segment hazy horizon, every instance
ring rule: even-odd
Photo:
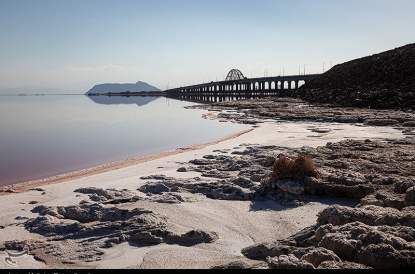
[[[145,1],[84,0],[60,1],[47,0],[31,1],[0,0],[0,34],[4,42],[0,44],[0,93],[32,92],[85,92],[98,83],[132,83],[143,81],[162,89],[208,81],[223,80],[228,70],[238,68],[248,77],[260,77],[266,75],[296,74],[306,68],[306,73],[319,73],[333,65],[414,42],[412,30],[408,26],[415,25],[415,18],[412,13],[415,8],[415,2],[411,0],[356,0],[344,1],[318,0],[312,2],[304,0],[290,1],[257,0],[199,1],[181,0]]]

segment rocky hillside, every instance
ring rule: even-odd
[[[337,104],[337,105],[384,109],[415,109],[415,44],[410,44],[399,48],[337,65],[320,77],[306,84],[300,91],[300,97],[311,102]]]

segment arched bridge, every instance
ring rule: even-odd
[[[310,80],[316,78],[319,74],[298,75],[278,76],[254,78],[246,78],[240,70],[232,69],[227,75],[224,81],[219,81],[194,85],[166,90],[167,94],[172,97],[188,99],[196,99],[200,97],[228,97],[249,98],[267,96],[287,96],[294,93],[300,87]]]

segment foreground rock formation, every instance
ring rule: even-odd
[[[415,167],[415,141],[412,137],[404,140],[386,142],[362,141],[345,141],[307,150],[307,154],[315,158],[320,167],[320,178],[306,177],[302,180],[291,180],[289,189],[280,180],[268,182],[266,192],[288,192],[291,196],[300,193],[290,190],[302,188],[303,198],[309,195],[315,195],[353,199],[358,203],[358,207],[331,206],[320,213],[316,225],[309,227],[287,239],[269,243],[259,244],[243,249],[242,253],[249,259],[263,261],[270,268],[282,269],[293,268],[303,269],[316,268],[348,268],[367,268],[386,269],[411,268],[415,267],[415,209],[414,205]],[[244,266],[250,269],[250,264]]]
[[[115,245],[127,242],[131,245],[140,246],[146,246],[157,245],[162,243],[186,246],[191,246],[203,243],[210,243],[218,240],[218,235],[214,232],[198,230],[192,230],[181,234],[174,231],[174,227],[169,225],[167,218],[151,211],[136,207],[130,200],[117,200],[119,207],[105,206],[101,204],[84,201],[79,205],[69,206],[48,207],[43,205],[33,208],[32,212],[40,215],[23,223],[28,231],[44,236],[45,240],[6,241],[3,247],[9,250],[21,250],[28,249],[29,254],[33,255],[36,259],[55,266],[87,263],[101,260],[105,250]],[[107,191],[100,189],[95,189],[102,194]]]
[[[242,260],[215,268],[271,268],[280,269],[295,268],[306,269],[321,268],[325,269],[402,268],[415,268],[415,209],[414,205],[415,177],[415,138],[409,137],[401,140],[379,141],[358,141],[348,140],[337,143],[329,143],[325,146],[313,149],[308,147],[292,150],[271,146],[246,145],[232,152],[222,151],[220,155],[207,155],[202,159],[195,159],[181,169],[200,172],[203,177],[217,178],[218,182],[207,184],[201,182],[201,177],[186,180],[157,176],[147,178],[156,180],[143,186],[140,190],[150,194],[191,192],[203,194],[212,199],[243,200],[273,199],[285,205],[298,206],[308,202],[316,196],[348,199],[356,204],[356,208],[334,205],[329,207],[320,213],[316,224],[286,239],[252,246],[242,250],[242,254],[251,261]],[[319,168],[318,176],[298,178],[286,176],[279,178],[272,178],[271,174],[274,157],[282,151],[291,156],[306,155],[313,158]],[[259,263],[251,263],[255,259]]]

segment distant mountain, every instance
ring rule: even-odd
[[[96,85],[86,93],[87,95],[96,94],[116,93],[131,92],[144,92],[155,91],[159,91],[161,90],[144,82],[139,81],[136,83],[109,83]]]

